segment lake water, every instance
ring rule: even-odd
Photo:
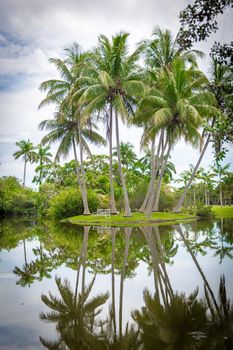
[[[57,226],[51,222],[36,223],[17,220],[5,220],[1,222],[0,241],[0,350],[71,349],[219,349],[233,349],[233,262],[233,219],[222,219],[214,221],[201,221],[172,226],[159,226],[135,228],[116,228],[82,227],[65,224]]]

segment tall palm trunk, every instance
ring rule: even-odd
[[[222,186],[221,175],[219,175],[219,195],[221,208],[223,205],[223,201]]]
[[[125,216],[130,217],[128,216],[132,216],[131,211],[129,204],[128,194],[126,184],[125,178],[122,169],[121,159],[120,150],[119,132],[118,115],[118,114],[116,110],[115,111],[115,115],[116,133],[117,153],[118,161],[119,175],[120,173],[121,182],[123,191],[125,207]]]
[[[80,188],[81,194],[83,197],[82,183],[80,175],[80,172],[78,162],[77,152],[76,150],[75,141],[74,139],[72,140],[73,144],[73,148],[75,160],[75,164],[76,168],[75,170],[77,178],[77,181]]]
[[[112,124],[113,126],[112,117],[112,103],[110,103],[110,111],[109,130],[109,172],[110,190],[110,206],[111,214],[117,214],[116,206],[115,201],[114,191],[113,174],[112,155]]]
[[[148,203],[149,198],[153,190],[155,181],[156,180],[156,176],[159,169],[159,163],[157,160],[157,165],[156,167],[155,158],[155,140],[152,141],[151,158],[151,178],[145,198],[141,207],[139,210],[140,212],[144,212]],[[158,159],[160,154],[160,150],[162,146],[163,140],[163,130],[160,135],[158,147],[156,157],[158,161]]]
[[[85,179],[85,174],[83,162],[83,149],[81,131],[81,127],[79,119],[78,121],[78,133],[79,139],[80,157],[80,163],[82,182],[82,193],[84,209],[84,215],[90,215],[90,212],[88,204],[87,193]]]
[[[159,201],[159,199],[161,187],[163,175],[165,170],[168,158],[170,153],[171,147],[171,143],[169,143],[168,149],[166,155],[164,159],[164,155],[167,145],[167,140],[162,150],[162,157],[160,173],[158,181],[156,187],[152,192],[149,199],[147,206],[145,210],[145,214],[149,217],[152,213],[153,209],[155,205],[155,201]]]
[[[24,167],[23,182],[23,187],[25,187],[26,173],[26,171],[27,159],[25,154]]]
[[[123,289],[125,274],[125,272],[127,260],[129,248],[130,239],[132,228],[128,227],[124,229],[126,238],[124,256],[123,261],[123,265],[121,274],[120,285],[120,294],[119,313],[119,330],[120,340],[122,337],[122,323],[123,305]]]
[[[190,178],[187,184],[186,185],[184,190],[177,204],[173,209],[173,212],[180,212],[181,208],[183,204],[188,191],[192,182],[195,177],[197,171],[208,146],[210,139],[210,133],[209,133],[204,146],[202,150],[198,160],[195,167],[194,168]]]
[[[169,144],[169,148],[168,149],[167,154],[164,161],[160,174],[156,188],[155,195],[155,199],[153,209],[153,211],[158,211],[158,207],[159,203],[161,189],[163,176],[165,171],[168,159],[170,154],[171,148],[171,144]]]

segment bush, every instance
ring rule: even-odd
[[[202,204],[198,204],[198,205],[195,211],[196,215],[202,218],[213,218],[214,216],[214,214],[211,208],[211,206],[205,206]]]
[[[61,219],[66,218],[72,216],[79,215],[83,214],[83,210],[84,210],[80,191],[76,188],[65,188],[52,198],[49,203],[48,215],[56,219]],[[88,198],[89,208],[91,212],[97,210],[98,204],[98,196],[92,191],[88,191]]]
[[[10,176],[8,177],[4,177],[0,179],[0,214],[5,215],[30,215],[36,213],[36,196],[35,192],[31,189],[23,187],[15,177]]]

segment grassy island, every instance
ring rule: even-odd
[[[193,215],[185,214],[180,214],[168,212],[156,212],[152,214],[150,218],[146,217],[145,214],[136,212],[137,213],[133,213],[131,217],[126,217],[122,214],[109,216],[91,215],[82,215],[71,217],[65,220],[73,224],[82,225],[95,225],[102,226],[100,225],[109,226],[133,226],[153,224],[168,224],[180,222],[187,220],[194,220],[197,218]]]

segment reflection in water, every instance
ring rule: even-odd
[[[62,299],[58,299],[50,294],[50,299],[42,294],[42,301],[54,311],[46,315],[42,312],[41,319],[56,323],[56,328],[59,334],[59,341],[51,343],[41,338],[42,344],[49,349],[137,349],[203,349],[207,348],[216,349],[231,349],[233,345],[232,329],[233,325],[233,306],[226,296],[225,279],[222,275],[219,287],[219,302],[215,296],[202,269],[189,245],[180,225],[176,225],[175,229],[179,234],[204,282],[205,299],[198,299],[198,288],[187,297],[182,293],[174,293],[166,268],[164,248],[160,236],[158,227],[145,227],[141,228],[149,248],[152,262],[155,292],[153,296],[146,288],[144,292],[144,306],[139,310],[132,311],[132,316],[135,323],[129,326],[127,322],[124,332],[122,327],[123,307],[123,297],[125,273],[129,251],[132,228],[124,228],[125,241],[120,281],[119,306],[119,328],[117,333],[115,302],[115,244],[117,229],[111,228],[112,252],[111,266],[112,270],[112,302],[109,306],[109,313],[108,317],[97,318],[101,313],[100,306],[108,301],[108,294],[98,295],[87,302],[91,290],[95,281],[95,276],[89,286],[85,288],[85,275],[88,238],[90,227],[84,228],[83,244],[80,259],[82,263],[83,271],[81,293],[76,298],[80,264],[78,265],[77,274],[76,291],[74,296],[67,280],[62,284],[60,279],[56,277],[56,283]]]
[[[98,233],[89,227],[79,228],[72,226],[64,232],[63,226],[55,226],[50,223],[28,228],[20,224],[20,236],[8,225],[6,231],[0,231],[0,249],[11,249],[18,246],[22,247],[20,252],[22,264],[16,263],[13,271],[18,278],[16,282],[18,286],[30,286],[37,280],[38,289],[42,282],[53,278],[55,269],[57,274],[55,281],[57,291],[43,291],[41,298],[46,309],[40,313],[41,320],[55,325],[57,333],[57,340],[42,333],[40,339],[42,345],[48,349],[152,349],[182,349],[233,349],[233,305],[227,297],[224,274],[221,276],[218,291],[213,286],[213,282],[205,271],[203,264],[207,256],[211,256],[220,263],[220,267],[224,270],[223,261],[232,257],[233,241],[232,220],[223,220],[216,223],[203,222],[171,227],[148,227],[119,229],[112,227]],[[203,285],[203,294],[201,299],[198,287],[189,296],[175,290],[181,289],[175,282],[170,268],[179,258],[180,250],[187,260],[195,268],[201,279],[200,291]],[[141,267],[142,262],[152,274],[150,289],[145,282],[147,275],[139,287],[144,287],[143,300],[145,304],[141,307],[135,303],[131,312],[132,319],[127,321],[125,312],[131,293],[131,284]],[[111,281],[109,288],[103,284],[103,292],[96,292],[98,280],[101,275],[105,277],[104,281]],[[61,275],[61,268],[76,271],[73,280]],[[0,341],[0,349],[11,349],[11,345],[1,348]],[[172,273],[180,267],[174,266]],[[126,281],[131,278],[128,288]],[[40,239],[33,240],[35,236]]]

